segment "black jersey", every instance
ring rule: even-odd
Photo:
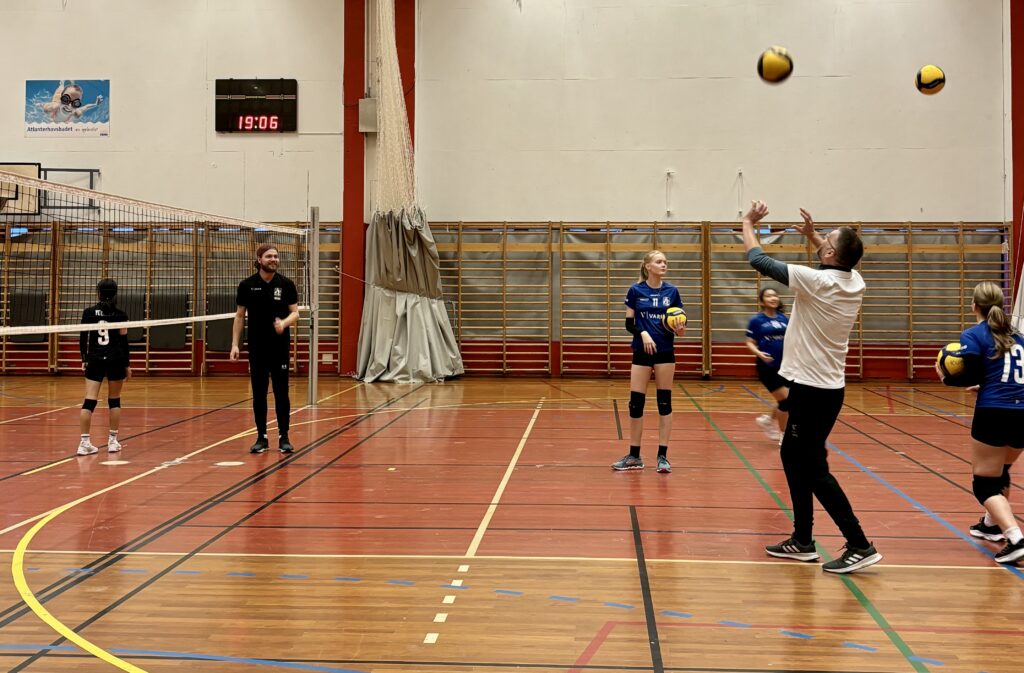
[[[248,315],[248,342],[250,347],[264,345],[270,346],[288,342],[290,335],[289,328],[278,336],[273,325],[275,318],[285,319],[290,313],[289,307],[298,303],[297,290],[293,281],[277,272],[269,282],[263,280],[258,272],[239,283],[236,301],[237,305],[246,308]]]
[[[129,367],[129,351],[127,335],[122,335],[120,328],[113,327],[109,329],[103,329],[80,332],[80,351],[84,363],[88,360],[103,360]],[[86,309],[83,313],[81,323],[86,324],[109,323],[124,322],[128,320],[127,314],[116,307],[100,303]]]

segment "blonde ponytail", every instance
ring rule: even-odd
[[[974,289],[973,301],[979,312],[986,321],[992,334],[995,344],[995,352],[992,359],[1002,358],[1015,344],[1013,337],[1014,331],[1007,315],[1003,308],[1004,296],[999,286],[994,283],[986,281],[978,284]]]

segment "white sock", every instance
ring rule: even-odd
[[[118,434],[118,431],[116,430],[110,430],[109,432],[109,436],[113,438],[116,438]]]
[[[1004,531],[1004,534],[1008,540],[1012,544],[1016,544],[1020,542],[1024,538],[1024,534],[1018,526],[1014,526]]]
[[[80,444],[89,444],[90,442],[90,435],[88,434],[81,434]]]
[[[991,526],[995,525],[995,522],[991,517],[987,510],[984,516],[984,525],[989,526]]]

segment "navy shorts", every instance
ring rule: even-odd
[[[779,375],[778,370],[774,370],[761,365],[759,360],[757,367],[757,374],[759,380],[770,393],[782,387],[787,387],[791,384]]]
[[[675,364],[674,351],[658,351],[651,355],[642,350],[633,352],[632,360],[632,364],[641,366],[650,367],[660,364]]]
[[[975,408],[971,429],[971,437],[984,444],[995,447],[1010,447],[1016,449],[1024,449],[1024,409],[994,408]]]

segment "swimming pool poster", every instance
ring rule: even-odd
[[[104,137],[109,135],[110,121],[109,106],[110,80],[27,80],[25,103],[25,137],[54,136],[75,137]]]

